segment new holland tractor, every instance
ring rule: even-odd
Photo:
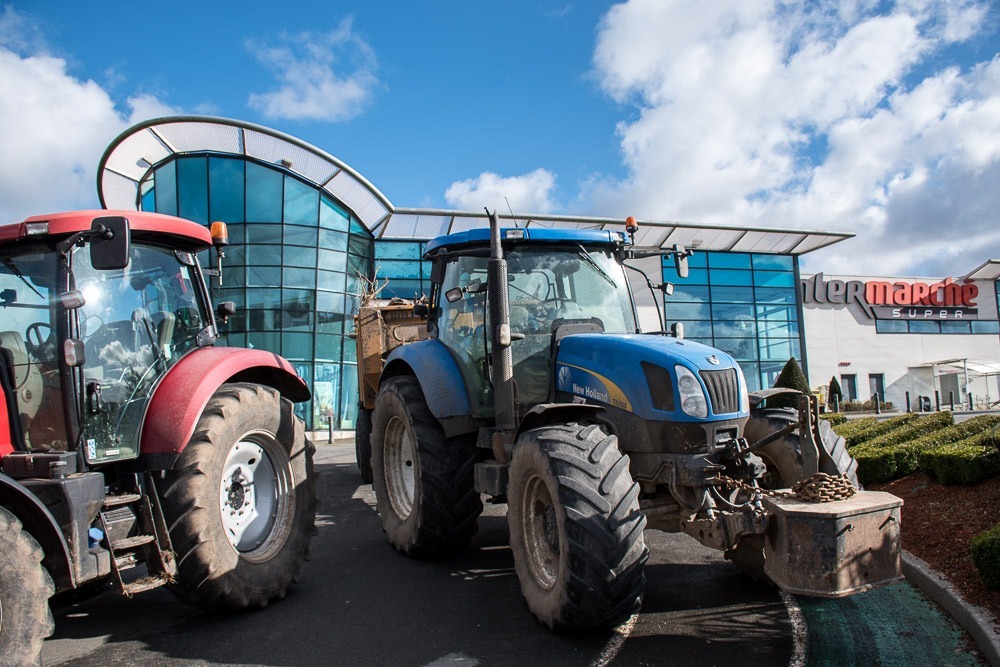
[[[494,213],[489,226],[430,240],[423,255],[432,262],[429,303],[373,305],[360,310],[357,329],[360,397],[359,468],[372,478],[382,527],[393,548],[415,558],[441,556],[466,546],[476,531],[483,498],[506,504],[513,561],[527,605],[540,621],[556,631],[584,631],[620,623],[638,610],[644,589],[645,528],[682,532],[727,555],[742,569],[794,593],[839,597],[899,579],[899,500],[889,494],[857,491],[856,463],[804,395],[798,409],[766,408],[766,399],[782,389],[750,394],[739,364],[727,353],[662,331],[641,334],[625,268],[643,256],[673,255],[682,276],[686,271],[686,248],[638,250],[631,241],[637,228],[630,218],[626,232],[501,227]],[[425,323],[423,334],[415,332],[414,321]],[[800,483],[800,491],[775,491]]]
[[[292,404],[309,399],[311,393],[287,360],[266,351],[217,347],[217,321],[234,313],[232,301],[213,309],[197,254],[213,246],[213,234],[203,226],[176,217],[138,212],[82,211],[27,218],[24,222],[0,226],[0,665],[37,664],[43,640],[54,628],[48,600],[52,594],[112,584],[127,597],[165,584],[184,602],[217,611],[262,607],[282,597],[298,574],[315,530],[314,449]],[[212,225],[217,249],[227,241],[223,223]]]

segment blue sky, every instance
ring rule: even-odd
[[[480,210],[483,205],[525,211],[857,232],[857,238],[808,257],[806,270],[873,275],[960,275],[1000,253],[1000,11],[991,3],[972,0],[705,2],[634,0],[625,3],[548,1],[476,2],[176,2],[158,5],[148,16],[133,2],[72,3],[36,0],[2,5],[0,25],[0,213],[4,219],[96,204],[96,162],[111,139],[137,121],[177,113],[218,115],[261,123],[305,140],[343,159],[374,183],[396,205]]]

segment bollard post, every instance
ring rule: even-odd
[[[881,414],[881,408],[878,394],[875,393],[871,396],[875,406],[875,411],[876,415]]]
[[[950,411],[954,411],[955,408],[954,391],[949,391],[949,395]]]
[[[334,444],[333,427],[335,414],[332,408],[327,408],[326,415],[328,419],[328,440],[329,444]]]
[[[909,391],[905,391],[905,396],[906,412],[909,413],[911,412],[910,393]]]
[[[970,411],[974,411],[973,396],[971,392],[967,394],[968,402],[968,410]]]
[[[940,411],[940,392],[939,390],[935,390],[935,411]]]

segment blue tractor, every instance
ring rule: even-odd
[[[625,268],[641,255],[673,254],[682,275],[686,272],[686,249],[641,251],[633,246],[634,222],[624,232],[500,227],[496,214],[490,214],[490,227],[440,237],[427,243],[424,257],[432,262],[430,301],[415,306],[415,314],[427,321],[424,339],[395,346],[384,358],[368,401],[363,386],[358,436],[359,467],[372,478],[382,525],[389,542],[399,551],[416,558],[442,556],[466,546],[476,531],[484,497],[507,504],[511,548],[522,591],[535,617],[557,631],[581,631],[620,623],[638,610],[645,581],[643,566],[649,555],[642,536],[646,527],[685,533],[725,553],[745,569],[762,576],[769,516],[762,488],[784,488],[815,473],[845,474],[856,484],[855,463],[813,408],[751,410],[751,396],[739,365],[730,354],[665,332],[641,333]],[[839,595],[876,584],[869,580],[819,594]],[[870,576],[887,581],[898,577],[898,533],[895,572]]]

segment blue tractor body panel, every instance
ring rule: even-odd
[[[505,228],[500,231],[503,243],[525,242],[534,244],[543,243],[579,243],[585,245],[623,245],[628,241],[624,232],[568,229],[534,228]],[[479,228],[431,239],[425,247],[425,258],[432,255],[441,248],[457,249],[475,246],[490,247],[490,230],[486,228]]]
[[[560,341],[555,371],[556,390],[630,412],[645,420],[701,423],[747,417],[745,381],[734,358],[721,351],[690,340],[681,340],[659,335],[624,335],[578,334],[566,337]],[[656,398],[672,393],[677,384],[676,365],[681,365],[693,372],[707,396],[712,396],[703,374],[731,370],[736,400],[717,404],[710,400],[708,417],[692,417],[682,411],[679,402]]]
[[[439,420],[457,417],[467,417],[471,411],[464,379],[452,355],[438,339],[429,339],[395,347],[387,357],[382,374],[382,378],[403,373],[399,366],[408,366],[407,374],[412,372],[418,379],[431,413]]]

